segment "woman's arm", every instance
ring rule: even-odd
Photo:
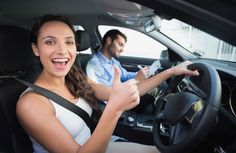
[[[140,97],[152,89],[156,87],[161,84],[161,83],[167,79],[172,76],[172,74],[171,70],[168,69],[168,70],[162,72],[154,76],[144,80],[137,83],[137,85],[139,92]],[[95,95],[99,100],[103,100],[107,101],[109,98],[111,91],[112,88],[111,87],[102,85],[95,82],[90,79],[88,79],[89,84],[91,85],[95,93]]]
[[[91,137],[87,140],[85,144],[81,145],[77,143],[67,129],[60,121],[56,116],[54,106],[50,103],[48,99],[43,96],[33,92],[29,92],[24,94],[19,100],[17,104],[17,110],[16,110],[18,119],[22,126],[27,132],[27,133],[43,146],[47,151],[57,153],[63,153],[67,152],[72,153],[105,153],[108,143],[116,125],[119,118],[123,111],[125,111],[134,107],[139,103],[139,96],[137,87],[134,83],[130,82],[120,84],[119,76],[117,76],[118,71],[116,71],[115,80],[111,89],[111,94],[109,98],[109,102],[106,107]]]
[[[169,78],[176,75],[184,75],[182,74],[193,76],[191,75],[197,76],[198,74],[197,70],[193,71],[190,70],[186,67],[191,64],[193,64],[189,61],[186,61],[174,67],[168,69],[149,78],[143,80],[138,83],[137,84],[138,89],[139,91],[139,95],[141,96],[145,94],[149,91],[156,87]],[[94,89],[96,97],[101,100],[108,100],[111,92],[111,87],[103,86],[105,85],[98,84],[89,79],[90,80],[88,80],[93,89]]]
[[[88,78],[88,82],[93,89],[95,93],[96,98],[99,98],[97,99],[107,101],[109,98],[111,93],[112,87],[107,86],[100,84],[99,84]]]

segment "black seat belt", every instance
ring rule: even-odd
[[[13,78],[19,82],[31,88],[36,92],[52,100],[56,103],[64,107],[72,112],[76,114],[83,119],[83,121],[88,125],[86,126],[90,127],[90,118],[88,113],[79,107],[74,104],[70,102],[64,98],[53,92],[49,90],[38,86],[25,81],[15,77],[11,77]]]

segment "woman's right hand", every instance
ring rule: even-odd
[[[121,113],[134,107],[139,104],[140,99],[139,94],[138,87],[137,89],[136,82],[133,80],[129,80],[123,83],[120,82],[120,76],[119,71],[117,67],[114,67],[114,74],[115,72],[113,83],[111,94],[107,106],[112,107],[114,111],[117,111]]]

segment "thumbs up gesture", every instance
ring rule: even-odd
[[[137,87],[135,81],[131,80],[124,82],[126,83],[121,83],[120,80],[120,76],[119,71],[117,67],[114,67],[114,74],[115,72],[112,89],[108,104],[106,105],[113,108],[113,110],[118,111],[121,113],[134,107],[139,104],[139,92]]]

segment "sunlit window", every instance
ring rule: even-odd
[[[122,56],[126,56],[139,57],[151,58],[160,59],[161,51],[165,50],[168,48],[166,47],[157,41],[146,35],[142,33],[131,29],[114,26],[108,26],[100,25],[98,28],[98,29],[102,36],[109,30],[113,29],[117,29],[119,30],[127,36],[127,43],[126,43],[124,48],[124,52],[122,52]]]
[[[224,60],[231,61],[236,61],[236,47],[229,44],[217,38],[194,27],[175,19],[173,19],[169,21],[163,19],[160,24],[159,27],[160,27],[160,31],[187,49],[192,52],[195,52],[200,54],[202,58],[208,58]]]

